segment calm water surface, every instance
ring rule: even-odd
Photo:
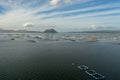
[[[23,38],[14,40],[10,40],[10,38],[9,37],[1,36],[0,41],[0,80],[85,80],[92,79],[90,76],[86,75],[84,71],[80,71],[80,70],[75,67],[77,66],[72,66],[72,63],[75,63],[77,65],[87,65],[89,68],[94,70],[100,73],[106,77],[106,79],[104,80],[120,80],[120,75],[119,77],[120,71],[120,60],[119,62],[120,54],[120,46],[115,44],[114,45],[114,41],[112,42],[92,42],[94,43],[88,42],[80,42],[60,41],[47,41],[35,39],[39,42],[36,43],[30,42],[25,39],[27,38]],[[111,36],[107,38],[112,38],[115,36],[111,35],[113,36]],[[34,39],[34,35],[33,35],[32,39]],[[102,37],[104,36],[100,36],[98,37]],[[116,40],[119,41],[119,40],[120,39]]]

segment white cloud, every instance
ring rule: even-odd
[[[56,6],[61,5],[63,5],[71,3],[77,1],[85,2],[89,0],[83,0],[85,1],[79,0],[51,0],[50,3],[50,5],[54,6],[58,5]]]
[[[51,0],[50,3],[50,5],[56,5],[61,1],[59,0]]]
[[[34,24],[30,22],[26,22],[26,23],[22,25],[25,27],[33,27],[34,25]]]

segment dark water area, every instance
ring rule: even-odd
[[[95,80],[89,76],[84,73],[86,72],[81,71],[74,66],[72,66],[72,63],[75,63],[77,65],[87,65],[89,68],[94,70],[105,76],[105,80],[120,80],[120,55],[120,46],[109,42],[93,42],[95,43],[87,42],[60,42],[55,41],[51,42],[47,41],[46,42],[42,41],[38,43],[32,43],[25,41],[1,41],[0,44],[0,80],[90,80]]]

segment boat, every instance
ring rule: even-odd
[[[86,70],[88,71],[84,71],[89,75],[91,76],[96,80],[100,80],[106,78],[104,76],[100,74],[93,70]]]
[[[15,40],[15,38],[11,38],[11,40]]]
[[[93,70],[86,70],[88,71],[84,71],[89,75],[92,76],[97,74],[97,72]]]
[[[76,42],[76,40],[72,39],[69,41]]]
[[[88,37],[88,42],[94,42],[98,41],[96,37],[90,37],[89,39]]]
[[[92,77],[97,80],[100,80],[106,78],[104,76],[98,73],[92,76]]]
[[[89,68],[85,65],[80,65],[82,66],[76,66],[81,70],[87,70]]]
[[[104,80],[105,76],[104,76],[99,73],[98,73],[95,71],[91,69],[90,69],[85,65],[80,65],[82,66],[77,66],[77,68],[83,71],[85,71],[85,73],[92,77],[94,80]],[[72,65],[75,65],[73,62]],[[90,80],[91,80],[91,79],[90,78]]]

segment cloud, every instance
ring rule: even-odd
[[[78,1],[76,0],[51,0],[50,3],[50,5],[54,6],[59,5],[64,5],[70,3],[74,1]]]
[[[99,25],[98,23],[101,23],[106,22],[110,24],[105,24],[108,26],[112,24],[114,26],[119,26],[119,20],[120,16],[115,17],[116,15],[111,16],[97,17],[96,16],[113,14],[116,13],[120,13],[120,10],[116,7],[119,7],[119,3],[117,3],[113,0],[115,2],[113,3],[107,3],[99,5],[91,6],[93,5],[89,6],[91,7],[87,6],[87,3],[91,1],[92,4],[96,4],[100,2],[99,1],[93,0],[29,0],[0,0],[0,7],[5,8],[5,13],[1,14],[0,15],[0,28],[11,29],[23,29],[27,27],[32,27],[27,29],[41,30],[42,29],[52,27],[50,26],[55,25],[55,28],[59,28],[64,29],[66,28],[66,30],[69,28],[86,28],[95,29],[97,23],[97,28]],[[86,6],[82,8],[72,9],[72,5],[73,7],[77,7],[76,4],[78,4],[81,6]],[[96,12],[100,9],[105,9],[108,8],[114,8],[111,10]],[[82,13],[78,15],[76,15],[76,14],[72,16],[70,15],[69,17],[68,15],[72,13]],[[93,11],[91,10],[96,10],[95,12],[83,13],[80,12],[82,12]],[[44,10],[47,14],[38,14],[36,13],[43,12],[44,12]],[[48,19],[44,19],[44,17],[52,17]],[[58,15],[58,18],[54,17],[54,15]],[[65,15],[67,14],[68,17],[64,17],[63,15]],[[51,13],[47,13],[47,12],[51,11]],[[66,10],[68,8],[71,10]],[[42,2],[41,3],[41,4],[38,3]],[[95,23],[96,23],[96,24],[92,24]],[[60,16],[61,14],[62,16]],[[118,9],[115,9],[116,8]]]
[[[33,27],[35,25],[33,23],[29,22],[26,23],[22,25],[25,27]]]
[[[51,0],[50,3],[50,5],[56,5],[61,1],[59,0]]]

